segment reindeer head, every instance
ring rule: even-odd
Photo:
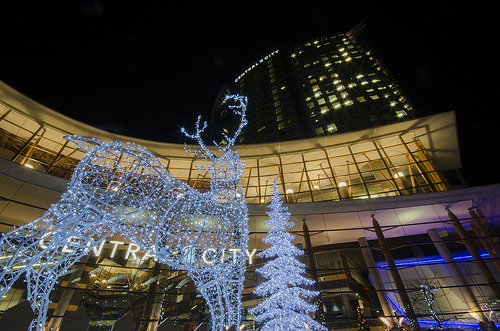
[[[224,100],[223,103],[237,115],[241,117],[239,126],[231,138],[226,133],[222,133],[225,143],[224,145],[213,142],[219,151],[224,153],[220,158],[206,147],[201,136],[204,131],[207,127],[207,122],[203,122],[203,128],[200,124],[201,120],[201,116],[198,117],[196,124],[196,132],[192,134],[187,133],[182,127],[181,131],[189,138],[197,141],[200,147],[198,150],[191,151],[185,146],[186,151],[197,156],[200,160],[214,160],[209,164],[196,167],[211,174],[211,188],[235,188],[236,184],[239,188],[239,178],[242,174],[244,169],[244,163],[239,160],[238,154],[230,149],[235,143],[237,138],[247,123],[246,114],[246,109],[248,102],[246,96],[234,95],[227,95]]]

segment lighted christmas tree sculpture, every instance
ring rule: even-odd
[[[300,286],[310,287],[315,282],[304,276],[305,270],[305,264],[297,260],[297,257],[304,254],[302,250],[293,245],[292,240],[296,237],[286,231],[295,224],[289,221],[290,214],[283,205],[275,182],[270,205],[270,211],[266,213],[270,219],[264,223],[271,228],[263,242],[271,246],[257,255],[262,258],[269,259],[262,267],[255,270],[268,280],[257,286],[254,290],[254,294],[265,299],[255,307],[248,311],[255,315],[254,321],[262,324],[261,331],[290,330],[328,330],[306,314],[316,312],[316,306],[307,301],[313,297],[318,296],[318,292],[305,289]]]

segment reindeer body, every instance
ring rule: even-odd
[[[43,330],[49,302],[49,295],[58,277],[105,238],[118,233],[131,241],[160,262],[178,269],[186,270],[207,302],[211,313],[212,330],[223,330],[224,326],[239,326],[246,251],[248,239],[247,207],[239,180],[243,170],[243,165],[236,153],[226,148],[223,155],[217,158],[212,154],[214,162],[201,167],[211,173],[211,191],[203,193],[199,192],[170,174],[155,156],[142,147],[130,143],[106,142],[75,136],[66,137],[88,153],[77,166],[69,183],[68,189],[62,196],[61,200],[52,206],[41,218],[3,235],[0,241],[0,254],[6,258],[0,260],[0,295],[4,295],[24,271],[27,275],[28,296],[36,317],[31,323],[30,330]],[[229,100],[239,101],[243,120],[246,100],[230,95]],[[202,255],[208,248],[212,253],[210,264],[203,261]],[[222,251],[228,247],[236,253],[224,258]]]

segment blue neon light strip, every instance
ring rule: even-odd
[[[405,313],[394,300],[387,292],[386,295],[393,306],[400,314],[406,317],[406,315]]]
[[[452,322],[445,321],[441,322],[442,327],[443,326],[466,327],[473,327],[477,328],[479,326],[479,322],[475,323],[457,322]],[[419,325],[420,324],[434,325],[438,326],[437,322],[429,320],[418,320]]]
[[[427,258],[429,259],[415,261],[397,262],[395,263],[396,267],[402,266],[423,265],[441,263],[445,263],[444,259],[440,257],[438,258],[434,256],[432,257]],[[452,257],[454,261],[465,260],[474,258],[470,254],[466,253],[461,253],[463,254],[456,254]],[[389,268],[388,264],[383,264],[379,266],[378,265],[377,269]],[[481,253],[480,256],[483,257],[489,257],[489,253]]]
[[[395,263],[396,266],[402,266],[423,265],[439,263],[443,263],[445,262],[443,258],[435,256],[433,256],[423,260],[416,261],[398,262]],[[472,327],[477,328],[479,324],[478,323],[456,322],[443,321],[441,324],[443,326],[456,327]],[[470,259],[474,258],[469,253],[466,252],[462,253],[457,253],[452,257],[454,261],[457,261]],[[393,298],[386,292],[387,299],[388,298],[392,305],[398,313],[405,317],[406,315]],[[437,322],[430,320],[416,320],[420,324],[424,324],[428,325],[437,326]],[[386,263],[377,267],[379,269],[387,268],[388,266]],[[483,257],[488,257],[491,256],[487,253],[481,253],[480,256]],[[371,274],[370,276],[370,282],[371,280]]]
[[[442,321],[441,324],[442,326],[459,327],[478,327],[479,323],[456,322]],[[385,294],[393,306],[402,316],[406,317],[406,315],[392,297],[387,293]],[[420,324],[424,324],[436,326],[438,325],[436,321],[430,320],[418,320],[416,321]]]

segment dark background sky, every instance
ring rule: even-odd
[[[346,31],[365,20],[368,39],[381,56],[420,113],[424,115],[456,109],[464,175],[471,185],[480,185],[500,182],[495,164],[498,140],[498,103],[493,101],[498,93],[498,59],[493,58],[498,29],[493,22],[494,9],[487,6],[457,5],[455,1],[414,2],[400,1],[194,1],[71,1],[15,1],[1,7],[0,28],[0,80],[48,107],[88,124],[121,134],[167,142],[183,142],[178,128],[194,124],[197,114],[203,114],[207,119],[215,98],[223,84],[231,82],[245,69],[273,50],[304,42],[317,37]]]

